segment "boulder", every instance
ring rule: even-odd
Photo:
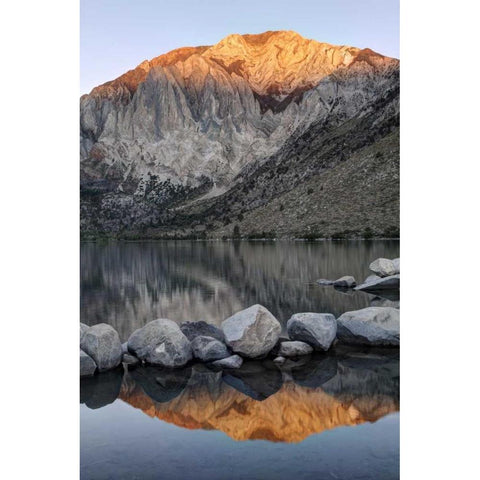
[[[400,275],[392,275],[387,277],[379,277],[368,282],[355,287],[355,290],[364,291],[372,291],[372,292],[384,290],[398,290],[400,287]]]
[[[380,279],[383,278],[378,276],[378,275],[373,274],[366,277],[363,283],[369,283]]]
[[[299,313],[294,315],[287,321],[287,329],[289,336],[292,340],[296,340],[308,343],[316,350],[321,350],[325,351],[329,349],[336,336],[337,330],[337,324],[335,318],[332,314],[324,313]]]
[[[192,358],[191,344],[187,338],[182,332],[176,323],[168,319],[157,319],[146,324],[132,333],[128,340],[128,350],[140,359],[145,361],[150,364],[168,367],[181,367],[188,363]]]
[[[335,281],[333,284],[334,286],[339,287],[353,288],[356,284],[355,278],[352,276],[343,276]]]
[[[334,283],[334,281],[333,280],[323,279],[320,279],[316,280],[316,282],[318,285],[325,286],[333,285]]]
[[[220,360],[214,361],[212,365],[213,365],[220,368],[229,369],[234,369],[239,368],[241,367],[243,363],[243,359],[238,355],[234,355],[230,356]]]
[[[389,307],[368,307],[363,309],[355,311],[347,312],[340,316],[337,321],[338,325],[337,336],[340,342],[344,343],[357,345],[380,346],[395,347],[400,345],[400,325],[399,310]]]
[[[392,262],[394,266],[396,271],[395,274],[400,274],[400,258],[396,258],[392,260]]]
[[[191,342],[195,338],[199,336],[205,336],[212,337],[220,341],[220,342],[224,342],[224,337],[223,333],[221,329],[215,326],[204,321],[189,321],[181,323],[180,327],[182,332]]]
[[[390,260],[385,258],[379,258],[370,263],[369,269],[377,275],[381,277],[385,277],[397,274],[394,263]]]
[[[97,368],[97,367],[94,360],[87,354],[84,351],[80,350],[80,377],[90,376],[94,374]]]
[[[140,364],[141,363],[139,359],[131,354],[129,353],[124,353],[122,357],[122,363],[124,364],[132,367]]]
[[[281,330],[281,326],[277,319],[264,307],[258,304],[250,307],[237,313],[223,321],[221,326],[224,334],[226,343],[234,352],[246,357],[253,358],[264,356],[275,346],[280,335]]]
[[[372,298],[370,302],[370,306],[379,307],[390,307],[398,309],[400,308],[400,304],[399,300],[391,300],[387,298],[384,298],[380,296],[375,296],[377,297]]]
[[[122,355],[122,348],[118,334],[114,328],[107,324],[103,323],[90,327],[84,334],[81,340],[81,349],[86,353],[92,357],[100,371],[104,371],[112,369],[116,367],[121,363]]]
[[[128,342],[124,342],[122,345],[122,352],[123,354],[128,353]]]
[[[80,324],[80,343],[83,337],[83,336],[90,327],[85,324],[81,323]]]
[[[196,336],[191,343],[193,355],[195,358],[204,362],[208,362],[223,359],[230,356],[230,353],[227,348],[225,344],[215,338],[208,336]]]
[[[271,350],[269,354],[272,358],[273,358],[279,355],[279,351],[282,343],[288,341],[290,341],[290,337],[281,335],[278,340],[274,347]]]
[[[280,347],[279,353],[280,357],[293,357],[310,354],[313,350],[313,347],[306,343],[301,341],[288,341],[282,343]]]

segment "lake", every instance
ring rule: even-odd
[[[220,372],[199,363],[175,370],[147,367],[126,370],[122,368],[81,380],[81,479],[305,479],[399,479],[399,353],[397,349],[363,349],[338,346],[323,354],[317,353],[278,366],[269,359],[245,362],[240,369]],[[82,243],[81,248],[81,321],[90,325],[102,322],[112,324],[124,342],[133,330],[156,318],[165,317],[180,323],[187,320],[203,320],[218,325],[230,315],[255,303],[263,304],[285,325],[291,314],[301,312],[329,312],[337,316],[346,311],[377,305],[400,306],[398,297],[383,298],[362,292],[346,291],[315,285],[317,278],[334,279],[351,274],[360,282],[369,275],[368,264],[378,257],[394,258],[399,256],[399,243],[395,241],[257,242],[224,242],[166,241],[129,243]]]

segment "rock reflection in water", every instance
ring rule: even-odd
[[[281,372],[272,362],[268,361],[261,362],[257,361],[244,362],[241,368],[224,372],[222,379],[224,382],[245,395],[258,401],[262,401],[278,392],[282,386],[283,381]]]
[[[313,282],[320,277],[335,279],[347,274],[352,275],[360,282],[369,274],[368,264],[374,259],[381,257],[393,258],[399,255],[399,243],[395,241],[349,242],[209,242],[170,241],[166,242],[116,243],[103,244],[87,243],[81,244],[81,321],[90,325],[102,322],[112,325],[118,332],[123,342],[137,328],[156,318],[166,317],[178,322],[201,320],[217,325],[235,312],[256,303],[264,304],[284,325],[292,314],[304,311],[330,312],[337,316],[345,312],[369,306],[374,295],[350,290],[342,292],[331,287],[320,287]]]
[[[120,366],[120,368],[97,375],[80,379],[80,403],[84,403],[88,407],[92,409],[98,409],[114,402],[118,398],[122,386],[123,374],[123,370]]]
[[[279,369],[271,361],[255,362],[245,362],[241,369],[227,372],[215,371],[204,365],[195,365],[189,368],[167,371],[152,367],[142,367],[125,372],[120,392],[116,392],[120,399],[150,416],[189,429],[219,430],[236,440],[261,439],[278,442],[298,442],[315,433],[341,426],[357,425],[366,422],[373,422],[387,414],[399,410],[399,359],[397,353],[389,351],[364,352],[347,349],[334,355],[317,354],[297,362],[289,360]],[[102,403],[111,403],[118,384],[118,372],[113,373],[106,386],[102,388],[102,379],[106,374],[98,375],[93,383],[87,384],[87,392],[82,394],[82,400],[91,408],[98,408]]]

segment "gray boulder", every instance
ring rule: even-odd
[[[104,371],[112,369],[116,367],[121,363],[122,355],[122,349],[118,333],[114,328],[107,324],[103,323],[90,327],[84,334],[81,340],[81,349],[86,353],[92,357],[100,371]]]
[[[323,279],[319,279],[315,281],[318,285],[327,286],[335,284],[333,280]]]
[[[287,321],[287,331],[291,339],[305,342],[312,346],[315,350],[321,350],[325,351],[329,349],[336,336],[337,328],[337,324],[335,318],[332,314],[324,313],[299,313],[294,315]]]
[[[385,277],[397,274],[396,268],[394,264],[391,260],[384,258],[378,258],[370,264],[369,269],[377,275],[381,277]]]
[[[396,271],[395,274],[400,274],[400,258],[396,258],[392,260],[392,262],[394,266]]]
[[[400,309],[400,304],[399,300],[391,300],[387,298],[384,298],[380,296],[375,296],[377,297],[372,298],[370,302],[370,306],[375,307],[391,307],[396,309]]]
[[[213,362],[212,365],[213,365],[220,368],[230,369],[234,369],[239,368],[241,367],[243,363],[243,359],[238,355],[233,355],[226,358],[219,360]]]
[[[81,323],[80,324],[80,343],[83,337],[83,336],[90,327],[85,324]]]
[[[132,367],[140,364],[140,360],[136,357],[133,355],[129,353],[123,353],[122,359],[122,363],[129,366],[133,366]]]
[[[94,374],[96,370],[97,366],[96,366],[95,362],[90,356],[80,349],[80,377],[90,376]]]
[[[204,321],[186,321],[181,324],[180,328],[183,334],[191,341],[195,338],[199,336],[205,336],[212,337],[224,343],[224,337],[223,333],[221,329],[215,326]]]
[[[337,336],[340,342],[349,344],[375,346],[399,346],[400,342],[400,325],[399,310],[389,307],[370,307],[359,310],[347,312],[340,316],[337,321],[338,325]]]
[[[391,276],[375,279],[373,279],[356,287],[355,290],[365,291],[369,291],[394,290],[400,288],[400,275],[391,275]]]
[[[258,304],[250,307],[237,313],[223,321],[221,326],[224,334],[226,343],[234,352],[246,357],[253,358],[264,356],[274,347],[278,340],[281,330],[281,326],[277,319],[264,307]]]
[[[356,284],[355,278],[352,276],[343,276],[335,281],[333,284],[334,286],[339,287],[353,288]]]
[[[225,344],[215,338],[208,336],[196,336],[191,343],[193,355],[195,358],[200,360],[204,362],[208,362],[222,359],[230,356],[230,353],[227,348]]]
[[[176,323],[168,319],[158,319],[148,323],[143,327],[133,332],[128,340],[128,350],[140,359],[145,361],[150,364],[168,367],[180,367],[189,362],[192,358],[191,344],[187,338],[182,332]]]
[[[313,350],[313,347],[306,343],[301,341],[287,341],[282,343],[280,347],[279,354],[280,357],[293,357],[310,354]]]
[[[122,345],[122,352],[123,354],[128,353],[128,342],[124,342]]]
[[[380,279],[383,278],[378,276],[378,275],[373,274],[366,277],[363,283],[369,283]]]
[[[286,362],[286,358],[282,356],[277,356],[273,361],[274,363],[278,365],[282,365]]]

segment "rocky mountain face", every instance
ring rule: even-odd
[[[398,182],[399,62],[366,49],[339,47],[306,39],[293,32],[280,31],[253,35],[230,35],[212,47],[182,48],[143,63],[115,80],[100,86],[81,98],[80,118],[81,134],[81,229],[84,236],[112,235],[156,237],[227,236],[390,236],[398,234]]]

